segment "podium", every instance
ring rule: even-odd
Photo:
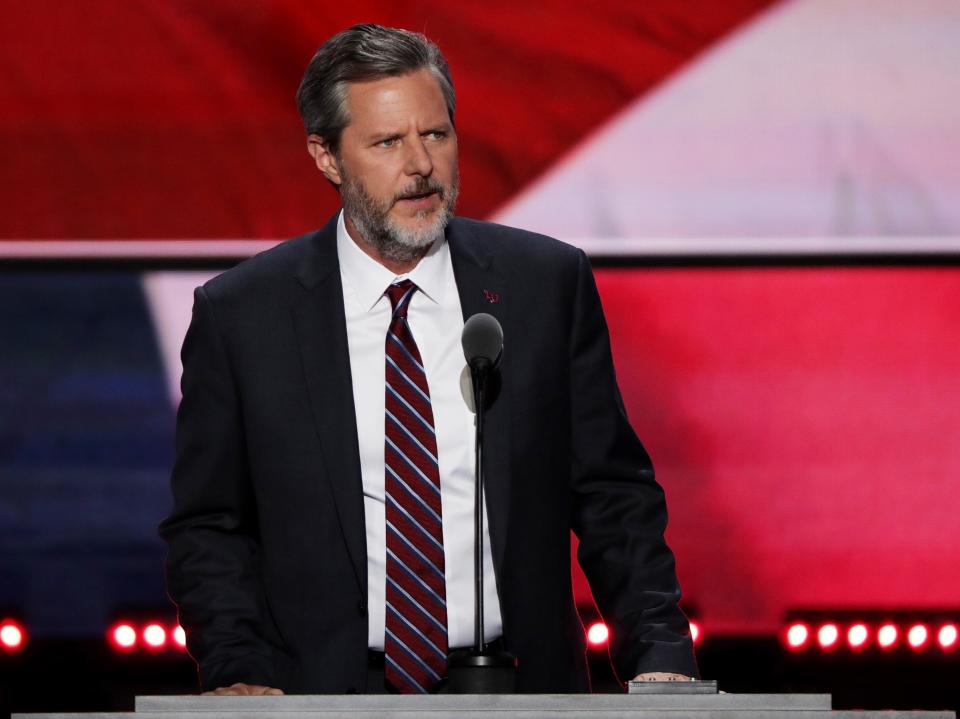
[[[440,719],[445,716],[460,719],[522,719],[598,717],[636,719],[869,719],[956,719],[953,711],[832,711],[830,694],[599,694],[595,695],[557,694],[513,694],[509,695],[348,695],[305,695],[242,697],[226,696],[145,696],[136,698],[135,713],[14,714],[13,718],[30,719],[270,719],[325,719],[335,717],[347,719],[380,719],[387,717],[418,719]]]

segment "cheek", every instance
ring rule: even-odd
[[[388,161],[378,163],[372,163],[362,169],[363,182],[369,194],[382,201],[392,198],[397,192],[402,175],[394,169]]]
[[[438,151],[433,160],[436,172],[441,175],[444,181],[448,182],[458,175],[458,162],[457,149],[455,144],[454,144]]]

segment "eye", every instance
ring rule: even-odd
[[[376,145],[383,148],[390,148],[395,146],[399,143],[399,138],[395,137],[388,137],[390,138],[385,138],[377,142]]]

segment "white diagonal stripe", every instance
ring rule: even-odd
[[[425,370],[421,363],[415,358],[409,350],[395,333],[391,331],[388,331],[388,335],[400,348],[418,369],[425,374]]]
[[[386,408],[386,414],[431,460],[438,466],[438,460],[430,450],[422,444],[418,438],[394,415]]]
[[[394,315],[403,306],[417,289],[418,289],[416,285],[411,283],[411,284],[397,302],[393,310]],[[393,283],[390,287],[399,287],[401,283]]]
[[[425,616],[429,620],[435,624],[439,629],[445,633],[447,632],[446,627],[432,614],[425,608],[411,595],[393,579],[388,576],[387,581],[391,586],[399,592]]]
[[[386,550],[387,554],[397,562],[401,568],[422,586],[446,609],[446,601],[439,595],[418,575],[414,572],[388,547]]]
[[[426,502],[419,494],[415,493],[393,468],[388,464],[386,464],[386,469],[397,482],[405,489],[407,493],[421,504],[433,517],[436,521],[442,524],[442,519]]]
[[[395,452],[429,484],[439,494],[440,490],[424,472],[403,453],[389,437],[385,437],[386,441]]]
[[[411,649],[393,632],[388,628],[386,628],[386,634],[401,646],[409,655],[413,659],[437,681],[441,679],[440,675],[433,669],[415,652]]]
[[[429,691],[419,683],[388,655],[385,654],[385,660],[392,665],[393,669],[394,669],[403,675],[406,680],[418,691],[425,694]]]
[[[431,402],[430,398],[402,369],[389,355],[386,355],[386,359],[408,384],[429,404]]]
[[[429,430],[432,434],[436,434],[432,424],[426,421],[409,402],[402,397],[390,384],[388,380],[385,386],[390,393],[396,398],[414,415],[416,419],[422,423],[425,428]]]
[[[398,510],[426,537],[439,549],[442,554],[444,549],[442,544],[424,527],[401,505],[393,498],[389,492],[386,492],[386,497],[391,505]]]
[[[393,530],[393,532],[425,562],[427,566],[435,572],[437,576],[446,581],[446,579],[441,571],[435,567],[425,554],[415,547],[411,541],[405,537],[401,531],[395,527],[391,521],[387,519],[387,528]],[[423,579],[409,567],[387,547],[387,552],[395,559],[411,574],[423,583]],[[447,604],[442,597],[431,589],[430,590],[434,596],[442,602],[445,607]],[[429,585],[425,585],[429,590]]]
[[[405,624],[421,639],[435,651],[439,657],[446,661],[447,657],[445,652],[440,649],[432,640],[417,627],[413,624],[396,608],[387,600],[386,606],[393,614]]]

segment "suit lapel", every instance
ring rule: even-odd
[[[300,292],[291,309],[305,377],[305,382],[322,451],[327,477],[330,481],[341,527],[361,591],[367,592],[367,560],[362,481],[341,279],[336,250],[337,215],[314,236],[312,251],[302,262],[296,274]]]
[[[496,265],[492,251],[486,244],[483,237],[472,231],[469,225],[454,219],[448,230],[447,237],[464,320],[477,313],[484,312],[497,318],[504,330],[505,346],[497,372],[503,377],[509,376],[510,366],[509,344],[511,335],[509,294],[505,276]],[[484,450],[486,502],[494,562],[499,574],[503,564],[508,528],[510,485],[510,420],[508,382],[501,382],[501,390],[494,398],[486,413]]]

